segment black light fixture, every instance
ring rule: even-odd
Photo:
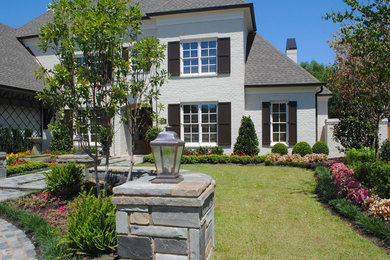
[[[176,132],[171,131],[171,127],[167,126],[165,131],[160,133],[156,139],[150,142],[150,144],[154,159],[157,172],[157,177],[151,183],[173,183],[173,184],[181,182],[183,178],[179,173],[180,169],[181,161],[183,154],[185,142],[181,140],[178,136]]]

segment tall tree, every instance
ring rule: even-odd
[[[164,85],[168,78],[168,73],[165,69],[161,69],[161,64],[165,57],[166,45],[161,45],[159,40],[152,37],[146,37],[141,39],[129,49],[129,59],[128,64],[131,68],[129,71],[127,94],[130,101],[122,115],[125,122],[128,127],[131,137],[131,166],[129,170],[128,181],[132,178],[131,174],[135,163],[134,159],[135,143],[136,134],[139,130],[142,124],[143,120],[140,113],[142,109],[148,108],[151,117],[156,118],[156,125],[157,123],[157,118],[160,105],[157,103],[160,95],[160,88]],[[153,106],[154,105],[156,110],[152,110]]]
[[[341,107],[344,118],[353,117],[364,122],[373,127],[375,136],[373,144],[378,156],[379,140],[379,124],[381,120],[390,116],[390,11],[389,0],[360,1],[356,0],[342,0],[348,5],[349,9],[343,13],[340,12],[327,14],[327,19],[331,19],[336,23],[344,23],[339,34],[335,36],[335,40],[330,43],[336,54],[336,59],[333,65],[336,71],[330,79],[329,84],[334,88],[338,90],[342,98]]]
[[[110,119],[118,112],[122,104],[126,103],[127,77],[128,65],[122,58],[122,49],[125,42],[132,44],[140,32],[140,27],[142,16],[137,6],[129,6],[129,0],[54,0],[48,7],[53,13],[53,20],[41,28],[39,48],[44,52],[53,51],[59,60],[59,64],[55,65],[53,69],[43,69],[39,71],[40,76],[45,77],[47,82],[45,89],[39,94],[39,98],[45,103],[49,104],[62,113],[65,108],[71,111],[71,118],[75,123],[77,133],[83,135],[84,149],[94,161],[94,165],[97,188],[100,194],[100,187],[97,172],[97,167],[99,162],[98,145],[99,138],[105,145],[110,145],[112,136],[112,123]],[[99,118],[106,118],[105,123],[98,123]],[[90,136],[94,137],[94,147],[91,146]],[[106,159],[108,164],[109,152],[109,147],[106,147],[107,154]],[[106,174],[109,168],[106,164]]]

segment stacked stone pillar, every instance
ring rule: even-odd
[[[7,172],[6,165],[7,167],[6,158],[6,153],[4,152],[0,152],[0,179],[6,178],[7,174]]]
[[[117,214],[116,219],[118,238],[118,253],[121,259],[188,260],[199,260],[210,259],[212,250],[214,246],[214,217],[215,195],[215,181],[210,177],[200,173],[185,171],[180,171],[185,180],[178,184],[156,184],[150,183],[156,176],[145,176],[135,181],[126,183],[115,188],[112,202],[117,205]]]

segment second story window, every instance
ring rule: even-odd
[[[217,72],[217,41],[212,41],[187,42],[182,42],[182,58],[183,74],[213,74]]]

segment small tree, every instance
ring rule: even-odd
[[[259,154],[259,144],[257,136],[255,129],[254,124],[250,116],[243,116],[239,130],[239,134],[237,138],[236,142],[234,145],[234,149],[233,151],[238,154],[255,155]]]

